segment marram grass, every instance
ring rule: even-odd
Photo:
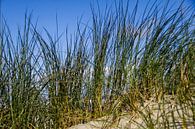
[[[156,1],[152,7],[147,6],[144,13],[138,18],[139,3],[137,2],[134,9],[130,10],[128,6],[123,6],[122,2],[117,3],[114,11],[108,8],[103,12],[98,12],[92,6],[92,23],[83,27],[79,24],[74,37],[69,37],[66,32],[66,41],[60,42],[60,36],[54,39],[45,28],[47,38],[41,35],[36,27],[31,22],[31,17],[26,16],[25,21],[24,30],[18,30],[17,41],[12,38],[11,31],[5,21],[2,26],[2,30],[0,34],[0,128],[9,128],[16,129],[20,128],[29,129],[67,128],[74,125],[87,122],[105,116],[113,116],[112,121],[114,122],[124,112],[131,114],[137,114],[143,119],[144,124],[137,123],[140,128],[177,128],[177,118],[174,114],[178,112],[182,128],[188,128],[190,119],[191,125],[195,126],[195,109],[194,105],[195,89],[195,29],[194,25],[195,19],[195,15],[191,8],[184,6],[183,2],[175,9],[168,7],[169,3],[162,8]],[[151,99],[159,104],[159,110],[160,114],[154,119],[152,115],[153,109],[143,105]],[[168,96],[173,99],[176,104],[167,104],[166,97]],[[60,52],[59,45],[65,46],[64,53]],[[166,111],[167,105],[172,107],[171,110]],[[109,128],[106,122],[102,128]]]

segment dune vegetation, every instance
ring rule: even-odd
[[[61,38],[63,36],[56,31],[56,36],[52,36],[46,29],[42,30],[31,22],[31,15],[26,14],[23,29],[18,29],[17,39],[13,38],[11,31],[5,21],[3,22],[0,35],[0,128],[9,129],[50,129],[67,128],[79,124],[88,122],[106,116],[113,115],[112,122],[125,112],[130,115],[139,113],[145,122],[145,125],[139,127],[152,129],[157,128],[177,128],[176,118],[174,112],[182,112],[180,116],[182,128],[187,128],[189,124],[195,127],[195,21],[195,15],[191,7],[186,7],[183,1],[177,8],[172,8],[169,0],[163,7],[160,1],[147,5],[140,16],[138,1],[133,9],[128,8],[128,3],[116,2],[114,10],[108,6],[104,11],[97,10],[95,6],[91,6],[91,23],[87,24],[82,24],[78,22],[77,29],[73,35],[69,35],[68,31],[64,34],[65,40]],[[150,115],[153,111],[149,110],[142,112],[141,107],[151,98],[162,107],[158,110],[161,110],[163,115],[159,115],[154,121]],[[174,108],[171,113],[166,113],[165,109],[167,97],[182,108]],[[60,51],[62,45],[64,50]],[[41,32],[45,32],[44,37]]]

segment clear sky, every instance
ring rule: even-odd
[[[1,0],[2,2],[2,12],[9,26],[13,33],[17,32],[17,30],[18,26],[22,26],[24,22],[24,15],[26,11],[33,14],[32,20],[34,21],[38,20],[38,27],[44,27],[48,29],[50,33],[55,33],[56,31],[56,13],[58,17],[58,22],[60,27],[59,30],[61,32],[65,31],[65,28],[68,26],[69,31],[72,32],[76,29],[76,24],[78,20],[82,17],[82,21],[85,23],[89,21],[90,21],[91,15],[90,7],[90,3],[96,3],[95,0]],[[106,3],[109,5],[114,4],[114,0],[98,0],[99,4],[101,8],[105,7]],[[146,4],[148,0],[139,0],[139,9],[143,11]],[[195,0],[186,0],[186,4],[195,6]],[[130,5],[128,6],[133,9],[136,0],[129,0]],[[170,0],[175,2],[174,6],[176,6],[178,1],[181,1],[179,0]],[[163,2],[162,3],[166,1],[167,0],[160,0]],[[151,0],[149,1],[153,1],[155,0]],[[118,1],[120,0],[115,0]]]

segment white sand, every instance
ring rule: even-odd
[[[168,96],[164,102],[167,104],[163,104],[163,101],[155,102],[155,101],[151,99],[151,100],[144,103],[144,106],[140,106],[138,111],[134,116],[126,113],[119,117],[114,121],[112,121],[112,117],[110,116],[100,118],[95,121],[91,121],[91,122],[85,124],[81,124],[74,126],[70,127],[69,129],[119,129],[139,129],[145,127],[147,128],[145,120],[151,120],[153,124],[154,122],[155,128],[163,129],[166,121],[168,122],[169,128],[173,128],[174,124],[178,129],[183,128],[184,128],[184,123],[187,125],[188,129],[195,129],[194,123],[195,125],[195,123],[192,118],[192,110],[187,108],[186,109],[186,105],[180,105],[175,102],[175,101],[170,99]],[[185,122],[182,121],[184,116],[185,118]],[[165,118],[164,116],[166,115],[167,120],[163,119]],[[148,111],[152,112],[150,115]],[[151,119],[149,119],[150,117],[151,115]],[[144,121],[144,117],[146,118]]]

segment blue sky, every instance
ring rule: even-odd
[[[55,33],[56,31],[56,13],[58,17],[58,23],[60,27],[58,32],[62,32],[66,30],[67,25],[69,30],[72,34],[76,28],[76,24],[78,20],[82,17],[82,21],[83,23],[87,23],[91,19],[90,3],[96,3],[95,0],[2,0],[2,9],[3,15],[5,18],[9,26],[13,33],[17,32],[17,28],[23,24],[24,22],[24,15],[27,10],[30,14],[30,12],[34,12],[33,13],[32,19],[34,23],[37,19],[38,21],[38,27],[40,28],[44,27],[48,29],[50,33]],[[98,0],[101,8],[105,7],[106,3],[109,5],[113,4],[114,0]],[[139,8],[140,11],[143,11],[145,6],[147,2],[147,0],[138,0],[140,1]],[[195,0],[186,0],[186,4],[195,6]],[[136,0],[130,0],[129,4],[130,3],[129,7],[132,8],[134,7]],[[179,0],[171,0],[171,1],[176,4],[172,4],[176,7]],[[166,1],[167,0],[162,0],[162,3]],[[150,0],[151,4],[154,0]]]

